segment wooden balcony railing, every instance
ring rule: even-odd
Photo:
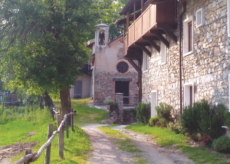
[[[127,47],[131,46],[134,43],[138,40],[143,36],[156,25],[156,14],[157,16],[156,9],[156,5],[150,5],[137,19],[133,22],[131,26],[129,26],[128,31]],[[127,49],[126,47],[125,49]]]

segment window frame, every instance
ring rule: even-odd
[[[166,45],[162,42],[160,42],[160,51],[161,61],[161,65],[163,65],[167,63],[167,49]],[[165,61],[163,63],[162,61],[163,55],[165,57]],[[164,51],[161,50],[164,49]],[[164,53],[163,54],[163,52],[164,52]]]
[[[198,28],[204,25],[204,17],[205,19],[204,14],[204,10],[205,9],[201,8],[197,10],[196,13],[196,28]],[[199,11],[201,15],[200,16],[201,22],[202,23],[198,24],[198,15]]]
[[[187,106],[192,105],[193,107],[194,99],[194,83],[192,82],[190,83],[185,83],[184,86],[184,106]],[[191,94],[191,90],[192,88],[192,92]],[[189,105],[187,105],[188,103],[189,101]],[[189,94],[189,99],[188,97]]]
[[[190,16],[190,17],[185,20],[184,19],[183,26],[183,31],[184,29],[183,36],[183,56],[186,56],[192,54],[194,51],[194,25],[193,16]],[[192,30],[191,33],[192,33],[191,38],[191,51],[189,51],[189,30],[188,26],[189,28],[189,24],[190,22],[192,26],[191,29]]]
[[[149,66],[148,60],[148,56],[143,50],[143,56],[142,67],[142,71],[143,73],[148,72]]]
[[[150,95],[151,99],[151,117],[153,117],[157,115],[157,113],[155,109],[155,108],[158,104],[158,101],[157,90],[152,90],[151,93],[151,97]],[[155,104],[153,103],[153,99],[155,99]],[[153,94],[155,94],[155,98],[153,98]]]
[[[227,0],[227,25],[228,37],[230,37],[230,0]]]

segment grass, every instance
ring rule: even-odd
[[[71,102],[72,108],[77,111],[77,115],[74,120],[75,124],[79,125],[77,126],[82,126],[86,124],[102,123],[101,122],[101,120],[106,119],[109,113],[104,110],[99,109],[95,108],[92,108],[87,105],[87,102],[91,99],[82,99],[78,100],[72,99]],[[56,101],[55,104],[56,108],[59,109],[60,109],[60,101]]]
[[[152,127],[146,126],[142,124],[138,123],[139,124],[133,124],[129,126],[128,126],[125,128],[136,132],[137,132],[145,134],[148,134],[152,136],[156,139],[156,143],[162,146],[166,146],[176,144],[182,144],[186,143],[187,139],[184,135],[180,134],[178,135],[174,133],[176,132],[170,131],[166,128],[161,128],[161,129],[158,127]]]
[[[151,135],[155,139],[156,139],[157,144],[164,146],[177,145],[177,148],[181,149],[183,153],[184,153],[197,164],[229,164],[230,162],[230,156],[218,153],[215,153],[207,152],[207,148],[202,146],[203,147],[192,147],[190,146],[186,143],[187,139],[184,135],[180,134],[176,134],[176,133],[171,131],[166,128],[152,127],[139,123],[137,124],[133,124],[125,128],[139,133],[147,134]]]
[[[86,103],[89,99],[83,99],[79,100],[71,100],[73,109],[77,111],[77,115],[74,120],[76,125],[75,126],[75,131],[73,132],[69,130],[69,136],[68,140],[65,136],[64,147],[64,152],[65,160],[60,160],[58,152],[58,136],[56,136],[51,145],[51,159],[50,163],[71,164],[81,164],[86,163],[88,157],[88,153],[91,149],[90,142],[86,135],[82,129],[77,127],[89,123],[100,123],[101,120],[107,118],[107,112],[99,109],[93,108],[88,107]],[[48,126],[49,122],[54,124],[54,131],[57,127],[56,121],[53,123],[49,110],[41,110],[39,109],[35,110],[31,110],[27,113],[25,109],[20,109],[20,115],[14,113],[14,111],[7,109],[6,111],[10,114],[11,113],[15,114],[13,118],[6,116],[5,123],[0,124],[0,146],[10,145],[14,144],[18,142],[36,142],[37,144],[35,148],[31,151],[36,152],[47,140]],[[44,163],[45,155],[45,151],[41,156],[35,163],[40,164]],[[12,163],[24,156],[23,152],[16,157],[12,159]],[[35,135],[27,138],[28,132],[35,132]],[[60,102],[55,102],[57,109],[61,108],[60,107]],[[19,110],[13,109],[17,112]]]

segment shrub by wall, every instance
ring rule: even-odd
[[[223,153],[230,153],[230,138],[226,136],[223,136],[217,139],[213,140],[212,147],[217,151]]]
[[[201,102],[197,102],[192,105],[194,106],[189,106],[185,108],[181,117],[181,119],[182,127],[191,135],[193,135],[197,133],[205,133],[213,139],[215,139],[219,137],[223,134],[223,129],[220,127],[223,126],[226,119],[225,118],[225,114],[227,111],[226,107],[223,105],[219,105],[212,108],[209,105],[207,100],[202,100]]]
[[[151,111],[150,103],[139,103],[137,107],[136,108],[136,113],[137,111],[136,116],[136,118],[141,122],[145,124],[147,124],[150,118],[150,109]]]

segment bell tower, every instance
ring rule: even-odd
[[[96,51],[99,50],[101,50],[107,46],[109,41],[109,25],[103,24],[100,24],[96,25],[95,39]]]

